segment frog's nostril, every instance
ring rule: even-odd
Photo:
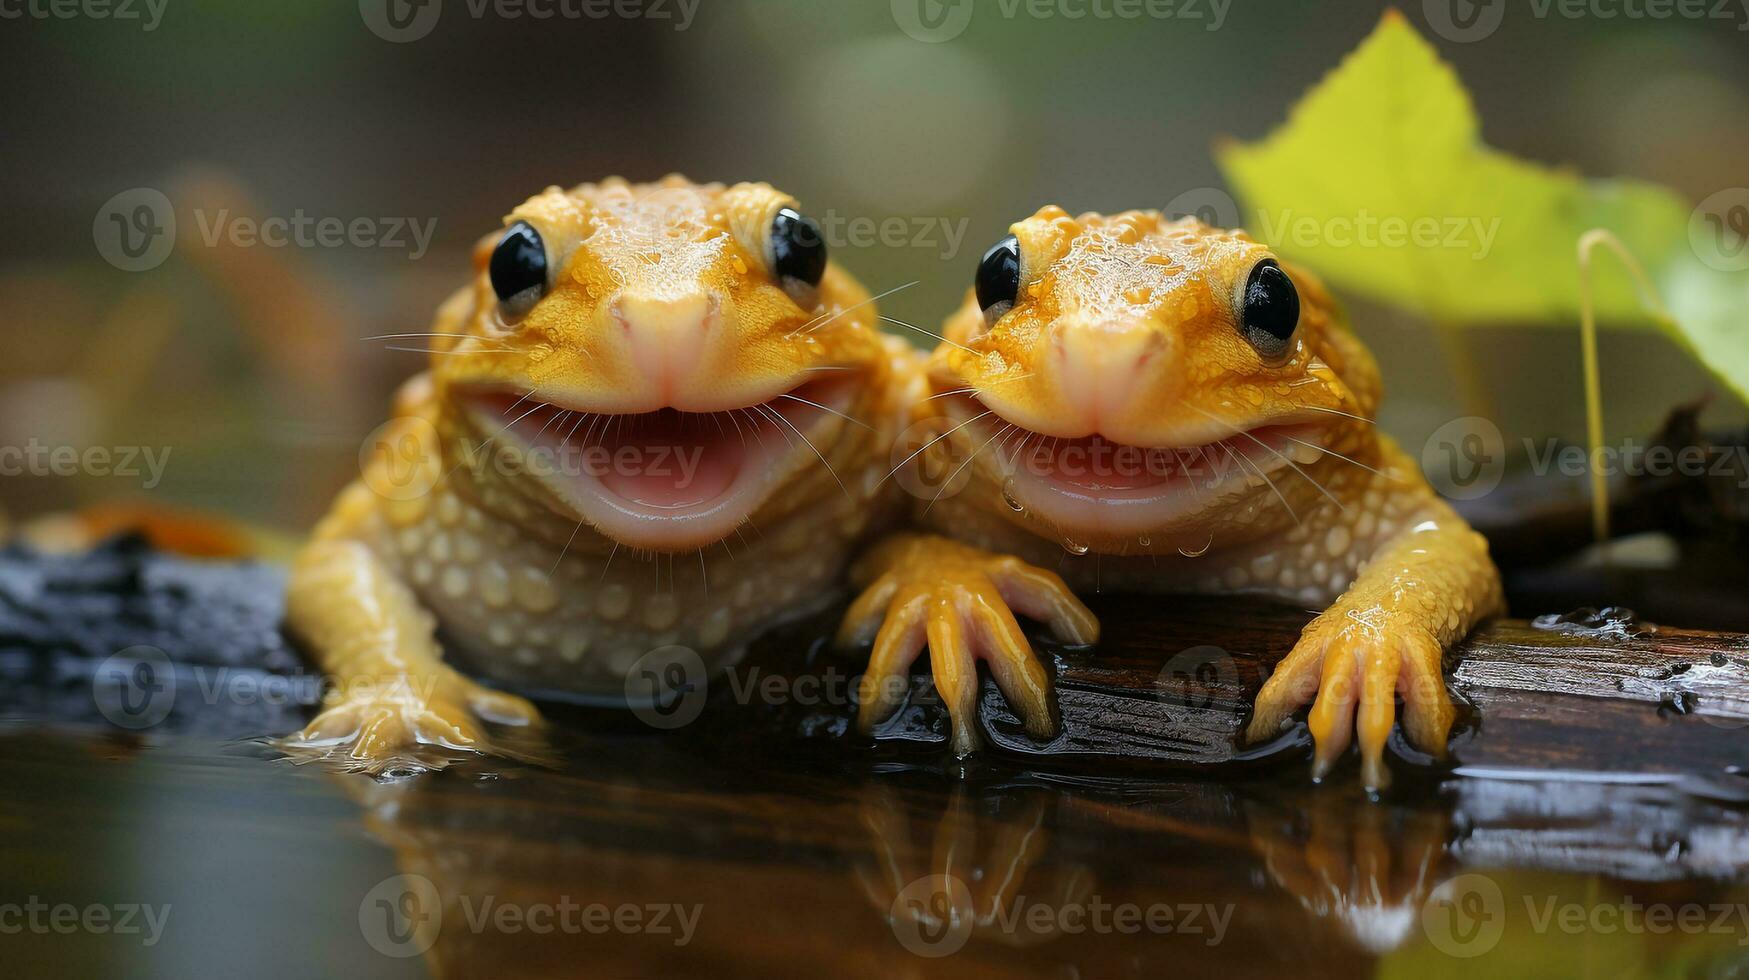
[[[616,298],[609,307],[614,320],[625,334],[633,367],[656,388],[664,399],[669,399],[691,379],[704,357],[720,308],[718,297],[699,291],[668,293],[628,293]]]
[[[1056,383],[1064,405],[1081,415],[1084,426],[1095,429],[1128,411],[1144,378],[1154,374],[1159,364],[1169,357],[1167,339],[1158,331],[1139,324],[1084,323],[1068,325],[1057,333],[1053,343]]]

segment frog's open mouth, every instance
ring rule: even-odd
[[[760,403],[708,413],[666,409],[630,414],[595,413],[536,392],[522,393],[496,388],[475,389],[462,395],[478,431],[503,447],[521,472],[535,478],[565,509],[624,545],[661,550],[688,550],[713,544],[730,534],[797,470],[819,463],[812,446],[830,446],[854,393],[854,383],[840,378],[802,384]],[[475,454],[496,461],[497,454]]]
[[[1293,418],[1266,421],[1240,429],[1214,424],[1185,430],[1180,437],[1155,445],[1122,444],[1097,433],[1062,437],[1030,430],[1010,422],[973,397],[957,397],[948,412],[955,425],[963,424],[953,435],[957,461],[976,453],[975,466],[1001,485],[1011,507],[1034,514],[1062,528],[1093,534],[1129,535],[1163,531],[1216,505],[1280,478],[1275,472],[1316,461],[1325,451],[1317,444],[1318,424]]]

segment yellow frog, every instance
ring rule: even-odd
[[[377,770],[418,764],[422,747],[493,750],[482,722],[529,726],[539,719],[529,702],[470,680],[623,702],[638,693],[627,677],[646,653],[671,646],[694,650],[707,672],[730,661],[749,636],[779,619],[829,601],[853,543],[877,512],[891,444],[921,377],[919,353],[879,331],[869,295],[828,258],[820,229],[789,197],[764,184],[699,185],[675,175],[651,185],[618,180],[545,191],[521,205],[475,251],[476,276],[441,307],[430,335],[431,367],[404,386],[361,479],[344,490],[293,565],[287,623],[334,682],[328,705],[289,745]]]
[[[1442,654],[1481,619],[1502,609],[1501,586],[1484,541],[1434,494],[1413,462],[1371,422],[1381,394],[1375,365],[1319,282],[1244,235],[1146,211],[1073,216],[1048,206],[1023,221],[983,257],[967,300],[949,320],[927,367],[933,391],[918,416],[938,418],[940,432],[914,454],[950,477],[919,509],[919,523],[944,535],[908,534],[888,540],[855,563],[853,579],[863,590],[845,618],[841,640],[875,640],[859,719],[866,729],[890,712],[900,695],[894,685],[927,643],[936,684],[952,715],[954,747],[963,754],[975,747],[976,661],[981,658],[1035,738],[1056,730],[1049,683],[1012,614],[1043,620],[1065,641],[1090,644],[1098,635],[1093,618],[1045,567],[1059,568],[1076,590],[1259,594],[1322,610],[1259,693],[1248,736],[1266,739],[1309,699],[1315,776],[1321,778],[1357,734],[1368,788],[1387,784],[1383,753],[1401,694],[1408,738],[1425,751],[1442,755],[1455,714],[1442,682]]]

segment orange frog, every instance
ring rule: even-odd
[[[921,382],[921,353],[878,330],[870,295],[828,257],[820,230],[789,197],[762,183],[696,185],[676,175],[653,185],[610,180],[540,193],[517,208],[475,251],[475,275],[436,314],[429,370],[406,384],[363,477],[342,493],[294,563],[288,598],[288,623],[334,683],[326,708],[287,745],[377,771],[429,762],[428,748],[495,751],[483,721],[530,728],[539,716],[529,702],[478,682],[625,703],[638,660],[655,649],[689,647],[708,671],[730,662],[756,630],[829,601],[851,548],[877,511],[891,445]]]
[[[953,744],[962,754],[975,748],[976,662],[981,658],[1034,737],[1049,737],[1056,728],[1049,682],[1012,613],[1048,622],[1061,640],[1089,644],[1098,638],[1095,620],[1048,568],[1061,568],[1073,590],[1257,594],[1322,610],[1261,690],[1247,736],[1269,738],[1308,700],[1320,778],[1358,734],[1365,783],[1375,789],[1389,782],[1382,756],[1401,694],[1409,740],[1442,755],[1455,713],[1442,681],[1442,654],[1483,618],[1502,610],[1501,585],[1484,540],[1435,495],[1411,459],[1372,424],[1381,389],[1374,363],[1320,283],[1241,233],[1146,211],[1073,216],[1048,206],[1023,221],[984,256],[965,304],[951,316],[927,366],[932,392],[917,414],[939,418],[940,433],[916,454],[952,477],[917,511],[926,533],[896,535],[856,562],[852,578],[863,591],[843,621],[842,640],[874,639],[860,719],[866,729],[891,711],[899,696],[893,683],[927,645],[935,683],[953,716]]]

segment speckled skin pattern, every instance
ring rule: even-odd
[[[506,316],[485,272],[498,233],[481,240],[474,280],[444,303],[432,328],[430,369],[404,386],[381,443],[398,448],[371,458],[359,481],[344,490],[295,564],[288,600],[289,624],[337,685],[329,706],[291,743],[376,769],[411,763],[420,746],[493,750],[482,720],[525,726],[539,722],[530,703],[469,680],[626,703],[628,670],[645,653],[674,643],[692,648],[711,670],[732,662],[756,631],[829,600],[851,548],[890,495],[888,448],[922,382],[920,353],[879,332],[867,292],[834,264],[813,290],[782,284],[770,270],[765,235],[774,213],[792,200],[764,184],[700,185],[674,177],[641,186],[616,179],[538,194],[508,216],[540,231],[553,271],[551,288],[525,315]],[[759,467],[768,484],[745,518],[717,538],[648,544],[614,537],[583,516],[552,482],[507,467],[481,465],[468,454],[502,434],[512,412],[469,412],[469,391],[521,393],[516,413],[543,402],[573,410],[555,418],[560,428],[605,433],[626,414],[677,408],[727,418],[738,429],[764,423],[772,443],[793,441],[771,412],[746,408],[777,401],[815,378],[838,385],[844,410],[800,422],[817,454],[795,441]]]
[[[875,638],[862,721],[872,725],[894,705],[876,686],[905,670],[926,644],[938,685],[955,716],[956,747],[974,747],[975,661],[983,658],[1033,733],[1047,736],[1055,727],[1047,682],[1008,609],[1048,621],[1060,638],[1092,642],[1098,625],[1064,590],[1254,593],[1323,610],[1260,692],[1248,736],[1268,738],[1307,700],[1320,777],[1358,734],[1366,784],[1377,789],[1389,779],[1381,756],[1402,694],[1406,734],[1423,750],[1442,754],[1454,714],[1442,680],[1441,653],[1503,605],[1499,581],[1483,540],[1437,498],[1412,461],[1371,424],[1382,391],[1374,364],[1315,277],[1286,266],[1300,299],[1299,327],[1286,357],[1267,362],[1238,329],[1238,297],[1249,271],[1270,252],[1244,235],[1149,212],[1078,216],[1050,206],[1011,227],[1021,248],[1021,287],[1012,307],[983,312],[972,297],[948,320],[927,368],[933,392],[916,410],[944,435],[919,452],[919,464],[950,477],[918,505],[917,523],[946,537],[907,535],[856,563],[853,576],[865,592],[845,622],[846,639]],[[1015,473],[1020,461],[1088,437],[1133,447],[1151,447],[1184,477],[1178,503],[1120,516],[1097,489],[1072,502]]]

